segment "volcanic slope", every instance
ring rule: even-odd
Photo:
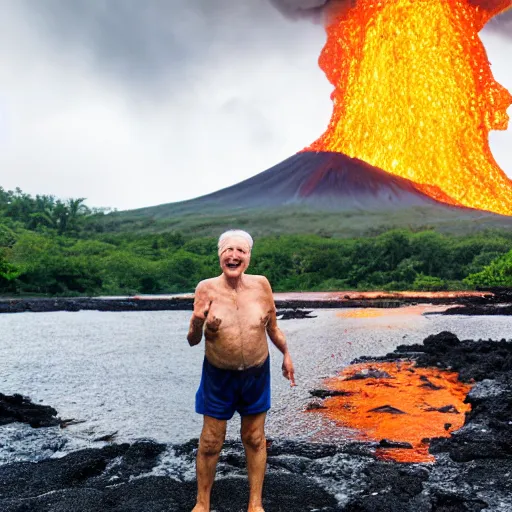
[[[340,153],[328,152],[302,152],[251,178],[213,193],[187,201],[172,203],[117,213],[119,220],[130,223],[146,224],[155,230],[166,229],[190,229],[199,234],[203,227],[207,229],[231,226],[236,223],[240,226],[250,227],[260,233],[289,233],[322,231],[335,235],[338,228],[342,230],[349,219],[351,234],[364,232],[380,223],[383,229],[393,227],[434,227],[448,223],[471,221],[473,226],[461,231],[475,230],[474,221],[478,220],[482,227],[512,227],[512,218],[441,203],[419,191],[413,182],[386,172],[362,161]]]

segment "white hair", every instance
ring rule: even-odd
[[[220,235],[218,242],[218,248],[220,249],[226,239],[233,237],[237,237],[242,238],[248,243],[250,250],[252,250],[253,244],[253,240],[250,234],[245,231],[241,230],[228,230]]]

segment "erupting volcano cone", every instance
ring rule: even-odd
[[[209,224],[202,221],[208,215],[217,215],[217,225],[227,226],[250,218],[255,209],[272,216],[314,210],[330,212],[369,212],[373,222],[379,218],[375,213],[410,209],[404,214],[398,212],[393,221],[393,227],[423,224],[442,226],[445,222],[465,220],[468,227],[476,219],[484,219],[480,227],[511,226],[512,218],[490,214],[512,215],[512,183],[495,162],[489,149],[488,136],[490,129],[505,129],[508,122],[506,110],[512,101],[511,95],[494,80],[478,31],[494,16],[511,4],[512,0],[352,0],[350,9],[336,10],[342,4],[332,1],[327,22],[327,41],[320,58],[320,64],[335,87],[333,94],[334,110],[327,131],[307,149],[262,173],[235,185],[196,199],[129,212],[132,217],[174,218],[176,226],[180,222]],[[264,229],[286,232],[287,227],[272,226]]]

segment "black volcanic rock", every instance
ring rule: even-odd
[[[423,343],[425,348],[427,352],[432,353],[437,353],[441,350],[445,350],[447,348],[451,348],[456,347],[460,344],[460,340],[452,332],[444,331],[436,335],[431,335],[426,338]]]
[[[476,342],[472,340],[459,341],[455,335],[446,332],[442,332],[437,335],[430,336],[424,340],[424,345],[417,345],[411,346],[417,354],[415,358],[419,366],[426,367],[439,367],[458,371],[461,380],[466,382],[500,378],[504,373],[512,372],[512,343],[503,339],[499,341],[487,340],[480,340]],[[398,346],[397,352],[405,352],[408,346]]]
[[[136,297],[124,298],[116,298],[108,299],[83,297],[85,298],[28,298],[0,299],[0,313],[39,312],[67,311],[74,312],[83,310],[112,311],[152,311],[175,310],[193,310],[193,298],[187,297],[157,298],[159,299],[137,299]]]
[[[0,425],[3,425],[15,422],[27,423],[34,428],[45,427],[59,425],[61,421],[57,416],[57,412],[53,407],[33,403],[27,398],[19,394],[15,394],[11,396],[0,393]]]
[[[157,462],[157,458],[165,449],[165,445],[145,441],[132,444],[111,445],[100,449],[88,449],[68,454],[62,458],[42,461],[38,463],[16,463],[0,466],[0,509],[4,512],[54,512],[58,511],[91,512],[103,511],[122,512],[180,512],[191,509],[195,500],[196,490],[194,482],[185,482],[169,477],[152,476],[147,474]],[[286,504],[286,509],[307,512],[314,509],[335,512],[336,499],[312,479],[301,475],[299,471],[269,471],[265,480],[264,503],[266,510],[281,510],[280,505]],[[238,459],[243,460],[243,448],[239,442],[232,457],[225,457],[221,463],[231,468],[224,477],[216,480],[212,495],[213,508],[220,511],[237,512],[248,502],[248,486],[247,479],[237,475]]]
[[[457,306],[449,308],[439,314],[446,315],[457,315],[480,316],[484,315],[487,316],[491,315],[510,316],[512,315],[512,305],[502,305],[498,306],[493,304],[491,305],[479,305],[475,304],[473,305],[465,305]]]
[[[289,310],[277,310],[276,315],[279,320],[297,319],[312,318],[316,318],[316,315],[311,316],[312,310],[291,309]]]
[[[314,397],[324,399],[328,397],[347,396],[352,396],[353,392],[346,391],[344,390],[332,390],[320,389],[316,389],[314,390],[310,390],[309,393]]]
[[[134,297],[104,298],[98,297],[60,298],[10,298],[0,299],[0,313],[44,312],[65,311],[75,312],[85,310],[117,312],[122,311],[159,311],[178,310],[193,311],[193,296],[183,296],[150,298],[146,297]],[[366,307],[383,308],[397,308],[407,304],[415,304],[420,300],[416,297],[407,297],[403,296],[399,298],[337,298],[325,300],[319,299],[276,299],[275,303],[278,310],[278,316],[284,319],[316,318],[311,308],[323,309],[328,308],[362,308]],[[509,300],[508,296],[500,295],[496,297],[490,294],[479,296],[453,298],[447,297],[432,297],[422,299],[432,304],[445,304],[450,305],[461,302],[470,307],[482,305],[500,311],[506,309],[501,302]]]
[[[377,407],[369,410],[368,412],[381,413],[397,415],[406,414],[405,412],[389,405],[382,405],[384,406]]]

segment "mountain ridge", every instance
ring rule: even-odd
[[[246,180],[206,195],[189,200],[118,212],[111,217],[134,228],[151,231],[188,230],[195,234],[206,234],[235,226],[248,228],[261,234],[300,233],[323,233],[336,236],[357,235],[396,228],[421,229],[437,229],[441,231],[466,233],[483,229],[512,227],[512,218],[492,213],[444,203],[436,200],[420,191],[414,182],[386,172],[360,160],[338,153],[305,151],[292,156],[280,163]]]

